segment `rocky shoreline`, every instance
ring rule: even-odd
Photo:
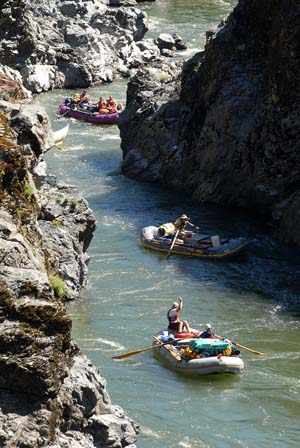
[[[299,2],[291,1],[285,10],[281,2],[240,1],[227,20],[222,20],[218,28],[207,33],[206,50],[197,54],[183,65],[182,70],[162,76],[160,67],[144,67],[129,81],[126,108],[120,119],[121,146],[123,151],[123,174],[143,181],[158,182],[171,188],[184,191],[197,200],[245,208],[256,214],[263,216],[275,225],[279,238],[286,243],[300,245],[299,206],[300,202],[299,177],[300,94],[299,85],[300,61],[300,49]]]
[[[71,337],[71,322],[66,312],[64,302],[78,296],[80,289],[86,282],[88,256],[86,252],[95,228],[95,219],[85,199],[81,197],[76,187],[60,184],[53,175],[48,175],[45,168],[44,153],[51,148],[54,142],[49,118],[45,111],[21,99],[28,95],[21,85],[2,74],[1,80],[0,123],[0,231],[1,258],[0,283],[1,296],[0,311],[0,445],[8,447],[103,447],[135,447],[138,426],[125,415],[121,407],[112,405],[106,387],[106,383],[100,373],[81,352]]]
[[[36,93],[57,88],[67,88],[86,87],[112,81],[121,77],[128,77],[139,67],[163,56],[172,57],[177,49],[184,49],[185,45],[179,36],[151,39],[143,39],[148,29],[146,14],[137,8],[138,3],[134,0],[50,0],[46,1],[12,0],[4,0],[0,7],[1,18],[0,37],[0,63],[16,71],[16,75],[31,92]]]

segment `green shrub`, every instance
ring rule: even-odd
[[[24,192],[26,197],[29,198],[33,195],[33,189],[30,185],[26,183],[25,185]]]
[[[54,293],[57,298],[61,298],[65,295],[66,289],[64,282],[64,281],[60,276],[56,275],[50,275],[49,278],[49,282],[51,286],[54,291]]]

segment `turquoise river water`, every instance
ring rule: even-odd
[[[129,416],[139,423],[141,430],[137,444],[141,448],[225,448],[298,447],[300,442],[299,422],[300,408],[299,347],[300,333],[299,288],[300,256],[296,250],[284,247],[273,239],[268,225],[240,211],[194,202],[185,194],[164,190],[157,185],[139,183],[121,175],[120,166],[122,158],[118,128],[91,125],[63,118],[57,122],[55,115],[60,100],[75,92],[58,91],[41,94],[35,101],[44,105],[52,118],[54,130],[70,122],[70,131],[61,150],[53,149],[47,155],[48,169],[64,182],[77,185],[96,215],[97,228],[90,247],[89,283],[79,300],[67,306],[73,321],[73,335],[84,353],[100,368],[108,383],[108,390],[113,402],[121,405]],[[151,345],[153,333],[165,327],[167,309],[180,294],[185,299],[182,314],[196,329],[210,321],[218,334],[265,353],[261,357],[242,351],[246,371],[241,375],[220,375],[190,378],[171,371],[154,357],[151,351],[118,362],[112,360],[112,355]],[[183,212],[188,214],[204,233],[243,236],[252,240],[249,251],[235,260],[219,263],[173,256],[167,259],[165,255],[143,249],[139,242],[139,230],[144,226],[172,220]],[[150,37],[162,31],[180,33],[192,49],[203,47],[205,32],[230,11],[235,2],[190,0],[188,4],[182,0],[163,0],[143,6],[150,18]],[[127,81],[119,81],[110,85],[89,89],[93,97],[113,95],[120,101],[125,101]]]

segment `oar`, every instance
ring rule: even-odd
[[[145,348],[139,349],[125,353],[118,355],[112,357],[112,359],[122,359],[142,353],[146,351],[161,347],[165,345],[169,344],[174,341],[176,342],[177,341],[176,339],[172,339],[172,340],[167,342],[156,345],[153,345],[149,347]]]
[[[167,255],[167,259],[168,258],[174,246],[177,239],[177,237],[179,233],[180,229],[179,228],[176,232],[175,236],[173,240],[169,251]]]
[[[254,350],[242,345],[235,342],[231,341],[232,344],[238,347],[255,354],[258,355],[262,355],[265,353],[261,352]],[[223,340],[227,339],[221,336],[219,336],[215,334],[214,335],[214,336],[222,340]]]
[[[65,113],[57,117],[57,121],[58,120],[63,117],[68,113],[70,113],[68,112],[72,109],[68,109]]]

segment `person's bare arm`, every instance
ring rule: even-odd
[[[183,307],[183,301],[182,297],[179,297],[178,300],[178,304],[179,304],[178,309],[179,313],[182,309]]]
[[[190,222],[187,222],[188,225],[198,230],[199,230],[199,227],[194,224]]]

